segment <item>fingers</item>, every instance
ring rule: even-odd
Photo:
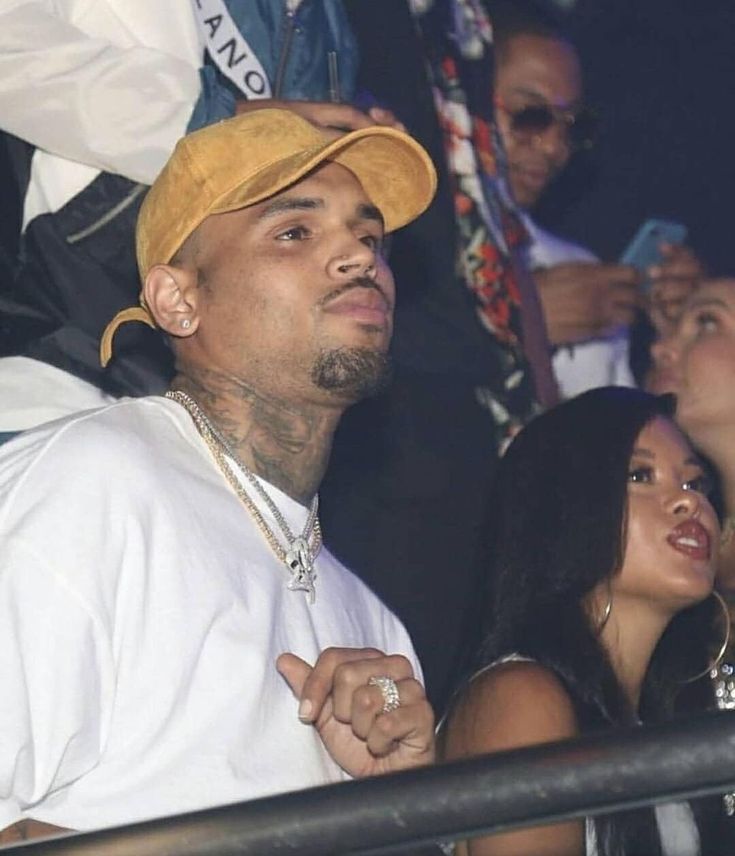
[[[697,283],[689,281],[681,281],[669,280],[664,283],[659,283],[658,288],[650,294],[649,315],[654,326],[662,336],[675,327],[692,292],[698,287]]]
[[[599,332],[623,326],[629,326],[633,323],[637,310],[642,306],[644,301],[640,290],[641,280],[640,274],[633,266],[614,264],[602,266],[606,283],[603,297],[600,304],[602,310],[599,326]]]
[[[660,264],[649,267],[646,274],[654,284],[657,280],[674,279],[692,281],[697,281],[705,276],[704,266],[690,248],[680,245],[673,245],[664,243],[660,246],[663,260]]]
[[[310,712],[309,705],[304,703],[302,698],[304,685],[312,671],[312,667],[302,659],[291,653],[284,653],[277,658],[276,667],[280,674],[285,678],[296,698],[300,700],[299,711],[299,718],[310,721]]]
[[[405,131],[405,127],[398,120],[393,112],[388,109],[377,106],[373,106],[366,112],[350,104],[345,103],[288,101],[282,103],[285,108],[297,113],[319,127],[323,130],[350,131],[370,127],[377,124],[389,126]]]
[[[370,107],[366,112],[350,104],[341,103],[306,101],[292,101],[272,99],[262,99],[253,101],[239,100],[236,104],[236,113],[243,113],[258,109],[270,108],[287,109],[300,115],[329,135],[336,137],[342,132],[361,129],[375,125],[382,125],[406,132],[406,128],[391,110],[375,105]]]
[[[366,743],[371,754],[377,758],[386,758],[400,746],[402,751],[402,767],[417,766],[433,762],[435,749],[434,732],[434,715],[428,702],[425,698],[421,701],[410,705],[403,705],[393,712],[377,716],[366,738]]]
[[[414,677],[410,661],[399,655],[388,656],[373,648],[352,649],[330,648],[321,653],[313,668],[293,654],[282,654],[277,661],[277,667],[299,700],[299,718],[315,726],[325,746],[336,762],[352,775],[368,775],[430,763],[434,757],[434,717],[423,687]],[[379,685],[369,683],[370,678],[387,677],[395,681],[400,706],[388,712],[385,709],[386,699]]]
[[[348,104],[325,102],[284,102],[287,108],[297,113],[323,130],[347,131],[356,130],[372,126],[376,123],[371,117],[362,111]]]
[[[641,301],[639,288],[640,275],[632,266],[592,262],[571,262],[557,265],[545,270],[534,271],[551,341],[557,346],[591,339],[612,328],[630,324]]]
[[[359,687],[354,691],[351,701],[351,709],[348,717],[342,717],[343,721],[351,721],[354,732],[361,738],[366,740],[378,716],[391,715],[385,712],[385,698],[379,686],[367,684]],[[423,700],[424,696],[423,688],[414,678],[408,678],[403,680],[395,682],[399,700],[399,708]]]
[[[601,274],[608,282],[636,288],[641,284],[641,274],[636,268],[630,265],[622,264],[601,264],[597,266]]]
[[[413,678],[407,678],[396,682],[400,703],[399,707],[389,712],[384,712],[385,699],[379,687],[372,685],[362,685],[353,692],[349,717],[344,721],[350,721],[354,733],[366,742],[371,753],[377,757],[383,757],[395,748],[395,744],[422,735],[427,738],[427,730],[433,730],[433,714],[421,684]]]
[[[604,330],[610,327],[629,326],[633,323],[637,309],[641,306],[642,299],[637,286],[621,283],[613,283],[608,289],[603,305],[604,309],[600,327]]]
[[[411,763],[426,763],[427,753],[433,752],[434,741],[433,736],[434,717],[423,687],[414,677],[411,663],[401,655],[385,655],[373,649],[329,649],[321,655],[304,687],[302,701],[308,697],[312,706],[312,715],[319,725],[322,719],[321,712],[326,709],[337,721],[349,726],[354,735],[364,741],[373,756],[380,758],[395,752],[397,744],[401,744],[404,754],[414,759]],[[391,677],[396,685],[400,703],[398,709],[384,713],[386,699],[380,687],[369,682],[372,677]],[[320,707],[322,698],[328,703]]]
[[[413,678],[413,670],[410,663],[405,657],[398,655],[386,656],[381,654],[380,658],[346,663],[340,666],[335,670],[332,694],[335,718],[343,722],[351,721],[353,712],[353,701],[355,693],[362,688],[369,690],[371,699],[376,703],[378,712],[382,712],[384,697],[379,687],[368,683],[370,678],[384,676],[391,678],[399,685],[404,679]]]
[[[651,298],[655,301],[679,300],[688,296],[698,285],[705,274],[704,268],[698,259],[688,247],[679,246],[663,245],[664,261],[660,264],[649,267],[647,271],[647,275],[651,282]]]
[[[345,130],[353,130],[373,126],[378,121],[352,105],[339,103],[269,99],[259,99],[254,101],[238,100],[236,104],[236,113],[240,114],[266,108],[286,109],[297,114],[326,132],[331,131],[335,137]],[[380,124],[390,124],[388,121]]]
[[[342,723],[351,723],[356,734],[364,739],[376,717],[383,713],[385,698],[379,686],[369,683],[371,678],[384,676],[392,678],[397,685],[401,705],[414,703],[424,698],[424,688],[414,679],[412,666],[406,658],[400,655],[387,656],[375,649],[352,649],[330,648],[321,653],[313,668],[300,658],[290,653],[281,654],[275,663],[279,672],[285,679],[300,702],[299,716],[303,721],[318,722],[329,700],[329,713]]]
[[[698,286],[705,274],[703,266],[697,257],[689,248],[679,245],[662,244],[664,260],[661,264],[652,266],[648,269],[647,273],[651,281],[651,289],[649,309],[651,320],[660,335],[666,335],[677,323],[686,302],[692,293]]]
[[[371,756],[377,759],[388,758],[400,748],[400,767],[415,766],[431,762],[434,758],[434,715],[422,685],[412,676],[395,681],[400,703],[396,709],[385,712],[386,699],[379,686],[367,683],[357,686],[352,692],[349,701],[349,713],[345,709],[348,700],[344,697],[340,703],[340,714],[334,713],[335,717],[350,725],[353,733],[365,743]],[[381,664],[381,676],[396,665],[404,672],[406,666],[411,667],[403,657],[386,658],[374,660],[373,665]],[[347,683],[352,684],[353,674]],[[364,678],[367,671],[359,677]]]
[[[370,675],[382,673],[371,669],[369,661],[386,659],[382,652],[375,649],[367,649],[329,648],[322,652],[301,688],[299,715],[303,721],[318,722],[328,698],[335,716],[342,721],[348,721],[344,715],[351,708],[348,699],[357,687],[366,683]]]
[[[373,121],[377,124],[391,127],[401,131],[406,132],[406,127],[400,122],[392,111],[386,108],[376,106],[369,109],[368,114]]]

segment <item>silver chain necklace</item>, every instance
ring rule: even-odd
[[[239,498],[251,514],[272,550],[289,572],[288,590],[305,591],[311,604],[315,602],[315,582],[316,578],[315,561],[322,544],[322,537],[318,517],[318,496],[314,497],[310,505],[308,516],[302,534],[295,536],[284,517],[257,477],[233,450],[231,446],[194,399],[186,393],[178,390],[166,392],[165,397],[182,405],[190,415],[200,435],[208,447],[220,469]],[[284,548],[233,470],[232,463],[253,488],[269,509],[285,538],[288,547]]]

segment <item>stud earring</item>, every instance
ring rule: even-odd
[[[191,325],[191,320],[187,318],[185,318],[180,321],[180,325],[183,329],[187,330],[190,329]]]

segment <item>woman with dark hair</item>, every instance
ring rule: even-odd
[[[611,727],[666,720],[685,708],[709,706],[709,682],[692,680],[707,675],[717,603],[711,595],[719,526],[707,496],[705,471],[672,419],[673,398],[612,387],[590,391],[538,417],[516,437],[498,467],[496,504],[489,523],[487,590],[482,601],[482,639],[468,680],[452,710],[443,736],[446,759],[567,738]],[[683,803],[515,832],[460,844],[459,855],[518,854],[624,856],[682,856],[706,852],[689,804]]]

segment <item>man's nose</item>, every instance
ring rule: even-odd
[[[535,145],[555,164],[561,166],[566,162],[571,153],[571,145],[567,125],[563,120],[555,119],[545,130],[534,136]]]
[[[352,237],[349,240],[342,241],[330,259],[328,266],[330,275],[336,278],[352,278],[356,276],[366,276],[374,279],[376,272],[376,250],[358,238]]]

